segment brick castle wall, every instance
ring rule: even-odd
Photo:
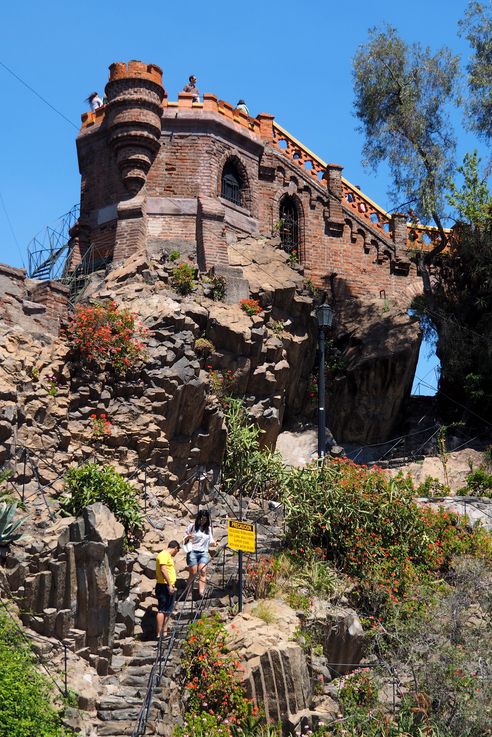
[[[140,104],[154,113],[159,94],[158,74],[151,65],[135,66],[126,80],[124,65],[111,65],[113,77],[116,69],[119,76],[109,83],[117,100],[107,105],[111,114],[87,114],[78,140],[79,164],[82,178],[81,217],[88,242],[100,244],[117,262],[144,245],[147,239],[165,245],[176,240],[193,247],[200,268],[207,269],[216,264],[227,264],[227,241],[236,236],[251,235],[275,236],[282,197],[287,194],[295,198],[299,214],[300,236],[300,259],[306,274],[317,286],[326,287],[332,281],[339,296],[352,297],[370,296],[406,299],[420,290],[420,279],[413,264],[406,257],[407,226],[404,216],[394,218],[385,230],[364,216],[364,205],[349,204],[344,199],[340,166],[330,165],[310,171],[276,145],[272,116],[264,114],[253,120],[211,95],[204,95],[204,104],[193,104],[190,96],[180,92],[178,103],[170,103],[163,96],[160,140],[156,150],[149,154],[150,165],[138,172],[139,192],[128,191],[128,174],[114,154],[114,125],[116,105],[126,105],[124,119],[126,141],[136,140],[147,118],[131,97],[133,83],[140,99],[148,93],[149,101]],[[224,165],[233,160],[244,184],[242,206],[238,207],[220,197],[221,177]],[[132,162],[138,155],[128,143],[125,155]],[[124,89],[124,101],[119,100],[118,84]],[[150,69],[151,79],[145,78],[145,69]]]

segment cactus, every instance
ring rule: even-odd
[[[25,516],[14,522],[13,520],[17,507],[17,503],[10,503],[2,502],[0,505],[0,545],[7,545],[19,539],[23,534],[16,531],[25,520]]]

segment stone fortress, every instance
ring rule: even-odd
[[[150,242],[164,249],[179,240],[179,251],[195,260],[202,271],[228,267],[228,247],[237,248],[243,236],[280,236],[281,244],[303,268],[305,276],[320,288],[330,285],[338,297],[409,298],[421,289],[416,267],[408,255],[409,249],[427,248],[437,236],[433,228],[407,223],[407,216],[400,213],[388,214],[343,177],[341,165],[327,164],[276,123],[273,116],[264,112],[253,118],[212,94],[203,94],[203,102],[194,102],[192,93],[179,92],[177,102],[169,101],[163,84],[161,68],[153,64],[132,61],[112,63],[106,91],[107,104],[83,115],[77,146],[81,178],[80,220],[72,232],[72,268],[91,250],[94,264],[118,263]]]

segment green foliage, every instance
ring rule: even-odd
[[[140,536],[143,528],[143,518],[137,501],[135,489],[126,481],[110,466],[101,466],[96,463],[88,463],[70,469],[65,476],[65,495],[62,499],[62,507],[65,512],[71,515],[78,516],[85,507],[96,502],[101,502],[107,506],[124,527],[127,537],[131,540]]]
[[[482,466],[468,473],[466,480],[466,486],[458,490],[456,494],[463,496],[478,496],[492,498],[492,473],[489,472]]]
[[[437,271],[432,293],[414,302],[416,311],[428,329],[436,328],[438,336],[437,351],[441,361],[440,391],[484,418],[492,409],[492,353],[489,348],[492,341],[492,322],[489,317],[492,312],[492,198],[486,186],[478,175],[479,160],[473,155],[466,157],[461,171],[464,178],[462,189],[452,186],[450,200],[458,208],[458,214],[464,220],[455,227],[457,237],[446,252],[440,255],[441,265]],[[461,411],[455,410],[454,417],[461,417]]]
[[[214,301],[222,301],[226,294],[227,288],[226,279],[221,276],[213,276],[211,279],[211,296]]]
[[[0,611],[0,736],[5,737],[65,737],[69,732],[63,728],[60,715],[52,704],[50,694],[53,689],[46,679],[39,674],[35,667],[31,651],[8,616]]]
[[[241,309],[248,315],[252,318],[262,312],[262,308],[258,300],[252,299],[241,299],[240,302]]]
[[[171,284],[178,293],[184,296],[189,294],[192,292],[195,285],[195,275],[196,271],[194,267],[186,263],[182,263],[172,269]]]
[[[446,197],[450,205],[456,210],[459,220],[469,225],[483,225],[491,215],[492,199],[486,178],[480,174],[480,159],[476,150],[471,154],[466,152],[462,165],[457,168],[456,172],[464,178],[460,189],[452,179],[449,183],[449,192]]]
[[[277,618],[269,603],[264,601],[259,601],[251,610],[252,614],[262,620],[267,624],[272,624],[277,621]]]
[[[384,161],[388,164],[397,194],[412,204],[417,216],[425,220],[431,218],[439,225],[443,207],[443,195],[446,183],[452,170],[455,138],[449,123],[447,104],[454,97],[458,73],[458,60],[445,46],[432,55],[431,50],[416,44],[408,45],[399,35],[394,27],[370,30],[368,42],[359,48],[354,59],[353,68],[356,114],[361,123],[361,129],[365,136],[364,152],[367,163],[376,168]]]
[[[315,548],[324,551],[326,557],[355,579],[360,601],[366,612],[387,618],[391,616],[394,609],[404,603],[410,614],[419,604],[414,588],[432,585],[446,569],[455,555],[466,554],[488,558],[492,557],[491,537],[481,529],[468,531],[465,520],[447,512],[419,508],[413,500],[414,488],[409,478],[400,477],[392,478],[378,468],[369,469],[361,467],[346,459],[331,459],[322,464],[291,470],[286,479],[284,497],[287,527],[287,543],[301,555],[310,556]]]
[[[225,407],[227,406],[236,389],[237,378],[232,369],[213,369],[212,365],[208,365],[211,391],[218,399],[221,404]]]
[[[258,709],[246,696],[236,677],[237,672],[241,665],[227,652],[225,627],[217,616],[203,618],[190,627],[189,634],[183,648],[181,662],[181,684],[185,691],[186,699],[186,711],[183,725],[176,728],[174,733],[175,737],[202,735],[206,737],[264,737],[266,728],[264,719]]]
[[[260,448],[261,431],[256,424],[250,421],[243,403],[240,399],[230,399],[225,410],[225,415],[227,427],[227,438],[226,451],[222,469],[225,487],[228,491],[239,487],[246,496],[256,491],[265,497],[277,497],[284,483],[286,475],[286,469],[279,453]]]
[[[169,261],[173,262],[177,261],[180,257],[181,253],[177,250],[172,250],[169,255]]]
[[[471,129],[475,131],[489,143],[492,138],[492,12],[490,3],[477,2],[473,0],[468,5],[464,18],[460,24],[461,35],[465,36],[471,45],[473,52],[468,68],[468,81],[469,97],[467,107],[467,121]]]
[[[492,620],[489,614],[492,604],[492,576],[490,566],[482,561],[465,557],[455,563],[450,586],[445,587],[434,603],[426,608],[418,619],[394,623],[383,647],[384,660],[390,668],[402,663],[412,673],[413,687],[416,693],[421,695],[419,712],[439,728],[455,737],[484,737],[492,734],[492,683],[489,676],[490,653],[492,648]]]
[[[281,335],[285,328],[285,323],[281,320],[275,321],[277,320],[271,320],[268,324],[268,326],[272,331],[275,335]]]
[[[361,707],[371,707],[375,706],[378,700],[378,689],[376,684],[370,675],[368,669],[357,671],[350,675],[344,680],[339,692],[339,696],[342,703],[346,708]]]
[[[21,538],[23,533],[17,532],[19,528],[27,518],[25,517],[14,521],[14,517],[17,509],[17,503],[1,502],[0,505],[0,545],[7,545]]]
[[[438,497],[449,496],[450,492],[449,486],[440,482],[439,480],[431,476],[427,476],[424,482],[421,483],[417,488],[415,493],[417,497],[431,497],[435,496]]]
[[[209,355],[215,351],[215,347],[213,343],[209,340],[203,337],[195,340],[194,348],[196,352],[200,355],[205,356]]]

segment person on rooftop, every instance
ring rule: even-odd
[[[196,86],[197,79],[195,75],[190,75],[189,79],[189,83],[184,86],[183,91],[188,93],[193,94],[193,102],[200,102],[200,97],[198,88]]]
[[[244,100],[242,99],[241,99],[237,102],[236,109],[241,111],[247,115],[249,116],[250,114],[249,110]]]
[[[88,96],[87,101],[89,103],[91,111],[93,112],[97,109],[103,105],[103,101],[99,95],[98,92],[93,92]]]

